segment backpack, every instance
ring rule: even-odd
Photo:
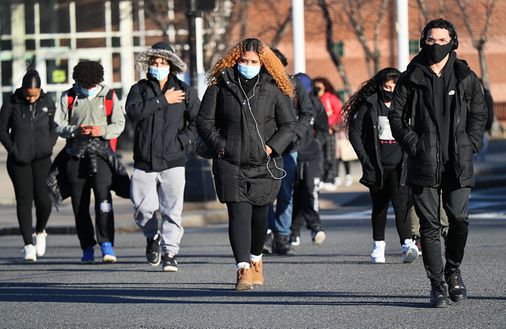
[[[107,124],[110,124],[113,110],[114,96],[115,93],[113,89],[110,89],[104,98],[105,112],[107,119]],[[69,122],[70,120],[72,111],[76,96],[76,94],[73,88],[67,90],[67,106],[69,114]],[[118,138],[114,138],[109,140],[111,148],[116,153],[117,139]]]

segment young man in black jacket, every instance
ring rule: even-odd
[[[163,252],[163,271],[177,272],[176,256],[179,251],[179,245],[184,232],[181,219],[185,184],[185,150],[193,148],[197,135],[195,122],[199,109],[200,103],[195,90],[178,79],[176,74],[184,71],[186,66],[176,54],[170,45],[160,42],[140,54],[137,60],[142,70],[147,72],[147,77],[131,87],[126,103],[127,117],[135,123],[134,170],[132,177],[131,198],[135,211],[135,221],[142,230],[147,239],[146,255],[149,265],[158,266]],[[159,209],[162,217],[161,233],[158,230],[158,222],[155,212]]]
[[[311,128],[310,125],[313,120],[313,115],[310,101],[305,89],[299,81],[294,76],[289,76],[296,93],[292,99],[292,108],[296,112],[297,120],[295,131],[294,140],[283,153],[283,167],[286,172],[286,176],[282,180],[281,187],[277,196],[276,205],[275,209],[271,204],[269,212],[269,228],[267,238],[264,247],[264,252],[269,251],[269,247],[272,246],[272,252],[281,255],[294,255],[295,253],[290,243],[289,239],[291,231],[292,219],[292,214],[294,205],[293,201],[294,189],[297,177],[298,149],[298,145],[301,140]],[[277,49],[272,49],[285,68],[288,64],[286,57]]]
[[[458,302],[467,299],[467,292],[461,276],[460,269],[468,234],[468,201],[471,188],[474,184],[472,155],[480,150],[487,116],[487,111],[478,78],[465,61],[456,58],[455,50],[459,46],[456,31],[451,22],[441,19],[437,19],[428,23],[423,30],[420,41],[421,50],[398,80],[395,90],[392,109],[389,113],[389,119],[394,137],[408,154],[408,182],[413,188],[415,208],[420,220],[420,229],[424,264],[432,286],[430,300],[430,305],[434,307],[446,307],[448,303],[446,281],[451,301]],[[440,235],[440,214],[439,209],[440,195],[449,220],[449,228],[445,245],[446,265],[442,262]]]
[[[294,203],[293,214],[290,238],[290,243],[294,246],[300,245],[300,236],[302,227],[306,224],[306,227],[311,230],[312,241],[316,244],[322,244],[326,238],[326,234],[321,228],[321,224],[319,210],[319,190],[321,171],[320,165],[321,161],[322,148],[329,130],[327,113],[319,97],[315,96],[313,92],[313,82],[309,76],[303,73],[297,73],[295,77],[303,88],[311,108],[313,118],[310,123],[309,127],[298,143],[297,148],[298,155],[297,162],[297,170],[293,195]]]

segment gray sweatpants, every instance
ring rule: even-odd
[[[134,218],[136,223],[143,231],[144,235],[148,238],[152,238],[159,232],[159,226],[155,211],[160,210],[162,221],[160,233],[161,233],[161,247],[164,254],[178,255],[180,242],[184,232],[182,224],[182,214],[184,198],[185,180],[185,167],[176,167],[159,172],[147,172],[137,169],[134,170],[131,180],[131,198],[134,208]]]

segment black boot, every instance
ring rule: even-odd
[[[295,252],[290,244],[288,236],[276,235],[274,239],[274,252],[279,255],[295,255]]]
[[[433,283],[432,284],[432,288],[430,294],[430,306],[434,308],[444,308],[448,306],[448,301],[447,290],[444,282],[435,282]]]
[[[445,273],[445,278],[448,285],[448,290],[450,299],[454,302],[457,303],[461,302],[467,299],[467,291],[461,276],[460,269],[455,271],[448,274]]]

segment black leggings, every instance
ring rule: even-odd
[[[383,189],[371,188],[370,191],[373,206],[372,217],[373,237],[374,241],[385,241],[385,230],[387,218],[387,213],[390,201],[391,199],[394,210],[396,226],[401,246],[405,239],[411,239],[411,225],[407,215],[412,204],[411,197],[411,191],[409,187],[404,185],[402,186],[399,185],[399,170],[395,169],[384,169],[383,178]]]
[[[249,263],[250,259],[250,254],[255,255],[261,255],[266,236],[266,232],[268,228],[268,217],[269,205],[263,206],[256,206],[246,202],[231,202],[227,204],[229,219],[229,237],[236,263],[245,262]]]
[[[342,163],[344,167],[346,176],[347,175],[350,175],[351,170],[350,169],[350,161],[344,161],[340,159],[337,159],[337,172],[339,173],[339,164]],[[339,178],[339,174],[337,175]]]
[[[17,214],[20,229],[25,245],[33,244],[32,229],[32,206],[35,202],[36,214],[36,233],[41,233],[46,227],[51,211],[52,204],[46,184],[46,180],[50,169],[51,161],[49,157],[36,160],[27,165],[20,165],[10,158],[7,161],[7,169],[15,190]]]

